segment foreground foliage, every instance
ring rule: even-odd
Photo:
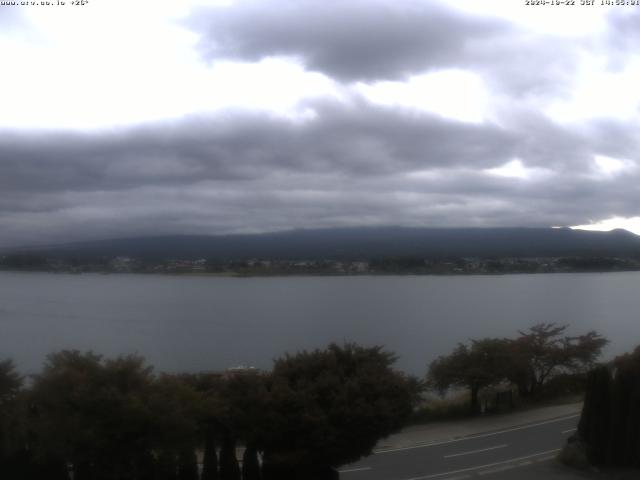
[[[479,392],[482,388],[500,384],[514,385],[521,398],[533,397],[540,394],[546,385],[552,380],[568,374],[584,374],[594,365],[608,341],[594,331],[578,336],[565,336],[566,326],[559,326],[553,323],[542,323],[533,326],[527,331],[519,331],[520,336],[514,339],[498,338],[487,338],[479,340],[472,340],[469,345],[459,344],[451,354],[439,357],[431,363],[427,374],[428,382],[432,387],[442,392],[452,387],[468,388],[471,394],[470,408],[472,413],[480,412]]]
[[[392,369],[395,356],[378,347],[366,348],[352,344],[334,345],[326,349],[286,356],[276,360],[272,372],[261,372],[251,369],[214,373],[174,375],[156,375],[141,357],[133,355],[108,360],[91,352],[63,351],[49,356],[41,373],[34,377],[31,387],[26,388],[11,362],[0,362],[0,478],[11,480],[49,479],[74,480],[189,480],[323,479],[335,478],[338,466],[369,454],[378,440],[399,429],[410,414],[417,395],[417,383]],[[236,447],[244,446],[243,469],[239,465]],[[198,451],[201,456],[202,469],[198,468]]]
[[[418,391],[417,384],[390,369],[396,358],[379,347],[363,348],[350,344],[343,347],[332,345],[324,351],[305,352],[292,356],[286,356],[276,361],[271,375],[270,423],[269,434],[263,441],[265,464],[284,466],[300,478],[306,478],[327,467],[336,467],[356,460],[370,453],[378,440],[400,429],[411,413]],[[285,472],[280,471],[277,478],[285,478]]]
[[[578,436],[572,440],[585,443],[588,461],[594,465],[625,467],[640,467],[640,346],[632,353],[619,357],[609,366],[602,366],[590,372],[584,406],[578,429]]]

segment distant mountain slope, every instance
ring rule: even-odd
[[[129,238],[76,243],[28,249],[29,253],[55,257],[84,259],[102,257],[127,256],[154,260],[168,258],[206,258],[229,259],[263,258],[278,259],[367,259],[377,257],[401,256],[440,257],[450,256],[465,257],[532,257],[555,256],[615,256],[640,257],[640,237],[624,230],[616,230],[609,232],[595,232],[566,229],[532,228],[428,228],[377,227],[286,231],[284,232],[246,235],[202,236],[184,235]]]

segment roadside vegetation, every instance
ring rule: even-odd
[[[335,468],[369,454],[378,440],[400,429],[411,413],[418,393],[418,382],[393,369],[394,356],[379,347],[365,348],[352,344],[332,345],[325,349],[285,356],[276,360],[270,372],[242,369],[218,373],[158,375],[138,355],[107,359],[90,352],[62,351],[49,356],[40,374],[25,382],[10,361],[0,362],[0,478],[11,480],[181,480],[330,479],[338,476]],[[243,449],[242,463],[236,458]]]
[[[584,468],[590,466],[614,468],[640,468],[640,345],[633,352],[619,357],[607,365],[600,365],[589,373],[583,410],[576,434],[571,437],[561,455],[561,460],[570,465]]]
[[[491,409],[513,409],[513,405],[583,391],[587,373],[594,365],[607,341],[595,332],[573,337],[565,335],[566,327],[548,323],[535,325],[514,339],[490,338],[474,340],[433,361],[423,381],[394,370],[395,355],[381,348],[331,344],[325,349],[288,354],[276,359],[270,372],[245,367],[221,372],[158,374],[139,355],[105,358],[92,352],[62,351],[49,355],[40,373],[24,379],[10,360],[0,362],[0,478],[11,480],[197,480],[321,480],[338,478],[337,468],[370,454],[379,440],[401,429],[405,424],[474,415]],[[624,376],[624,387],[602,387],[615,384],[601,369],[590,375],[586,411],[596,411],[606,401],[639,394],[629,386],[630,377]],[[600,422],[587,419],[581,429],[586,443],[593,446],[593,432],[602,432]],[[635,360],[624,358],[618,365],[631,365]],[[435,393],[450,393],[439,399]]]
[[[584,392],[587,373],[595,364],[608,341],[594,331],[578,336],[566,336],[567,326],[560,326],[553,323],[540,323],[525,331],[520,331],[517,338],[488,338],[472,340],[467,344],[459,343],[449,355],[439,357],[430,364],[427,375],[427,386],[443,395],[449,395],[452,390],[468,392],[467,412],[474,415],[491,409],[496,410],[513,408],[515,403],[529,403]],[[450,408],[452,413],[461,413],[460,402],[454,395]],[[428,411],[430,407],[428,403],[424,408]],[[415,418],[421,418],[418,411]],[[423,417],[428,418],[428,414],[424,412]]]

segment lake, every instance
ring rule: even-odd
[[[538,322],[556,322],[570,325],[570,333],[578,335],[594,328],[612,341],[605,351],[607,357],[630,350],[640,342],[640,273],[549,274],[488,276],[382,276],[238,278],[120,274],[64,274],[0,272],[0,359],[12,357],[23,374],[39,371],[47,353],[66,348],[90,350],[107,355],[141,353],[159,371],[186,371],[217,370],[240,365],[269,368],[273,358],[288,352],[325,346],[329,342],[354,341],[363,345],[382,345],[398,354],[397,368],[422,376],[430,360],[451,350],[459,341],[490,336],[510,336]]]

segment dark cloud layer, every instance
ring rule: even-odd
[[[0,130],[0,245],[167,233],[222,233],[362,225],[461,226],[531,226],[574,225],[615,216],[638,216],[640,144],[636,124],[611,118],[595,118],[569,124],[555,123],[538,105],[550,99],[565,99],[571,94],[580,57],[597,43],[597,53],[613,60],[612,68],[623,68],[638,30],[638,14],[611,16],[608,32],[600,44],[592,39],[562,40],[514,28],[502,21],[466,15],[436,2],[275,0],[268,2],[245,0],[228,7],[200,9],[189,19],[188,26],[201,34],[200,49],[209,62],[229,57],[248,61],[281,54],[298,57],[307,70],[320,71],[336,80],[342,99],[305,101],[298,107],[313,114],[298,120],[256,111],[223,111],[112,130],[70,131]],[[396,79],[442,68],[458,68],[476,73],[487,84],[494,115],[482,123],[463,123],[414,109],[375,106],[357,93],[351,82]],[[594,160],[598,154],[620,160],[620,170],[604,171]],[[8,18],[7,9],[0,9],[0,27],[20,21]],[[525,171],[498,170],[519,160]],[[616,34],[622,35],[620,49],[614,49]]]
[[[361,103],[357,106],[345,106],[334,103],[315,104],[316,119],[302,123],[251,113],[229,115],[142,127],[111,134],[48,133],[44,134],[5,133],[0,140],[0,188],[4,191],[40,191],[65,189],[102,190],[120,189],[124,186],[176,184],[198,180],[235,181],[259,179],[278,172],[317,174],[329,173],[350,176],[379,176],[432,168],[461,166],[484,168],[506,162],[515,153],[515,139],[507,132],[495,126],[479,126],[444,120],[432,115],[407,114]]]
[[[104,134],[53,133],[33,134],[3,132],[0,142],[0,221],[3,225],[3,245],[40,232],[48,238],[93,237],[176,232],[213,233],[356,225],[547,225],[586,221],[594,215],[631,214],[633,202],[640,200],[637,172],[620,178],[599,179],[593,176],[593,153],[614,155],[629,134],[617,124],[601,125],[601,136],[564,129],[531,113],[508,128],[490,124],[474,125],[445,120],[433,115],[409,113],[356,101],[350,104],[315,103],[316,119],[299,122],[283,120],[264,114],[239,113],[153,125]],[[540,169],[530,180],[496,176],[486,172],[515,158],[522,158],[526,167]],[[626,153],[637,155],[637,147],[627,143]]]
[[[13,8],[10,6],[3,6],[3,8],[0,8],[0,26],[8,26],[13,24],[19,21],[22,17],[20,10],[17,8]]]
[[[294,56],[300,58],[309,70],[317,70],[340,80],[349,81],[396,78],[435,68],[451,66],[471,52],[475,43],[485,41],[508,30],[506,24],[494,20],[472,19],[434,2],[389,2],[378,0],[355,0],[342,2],[322,2],[315,0],[281,0],[266,2],[249,0],[240,2],[232,7],[199,10],[191,17],[190,25],[204,34],[201,47],[206,57],[210,59],[230,58],[256,60],[273,55]]]
[[[242,0],[229,6],[197,9],[186,24],[201,35],[200,50],[207,61],[227,59],[254,61],[271,56],[292,56],[300,60],[307,69],[320,72],[341,82],[395,80],[440,69],[453,68],[470,69],[480,73],[498,90],[516,96],[541,96],[571,92],[568,80],[577,68],[577,44],[558,38],[550,39],[515,29],[504,21],[495,18],[465,15],[443,2],[364,0],[329,2],[317,0],[276,0],[270,1]]]
[[[610,19],[610,39],[612,50],[614,51],[622,49],[630,51],[637,51],[638,40],[640,40],[640,13],[636,8],[634,12],[630,14],[624,11],[620,12],[614,11]]]

